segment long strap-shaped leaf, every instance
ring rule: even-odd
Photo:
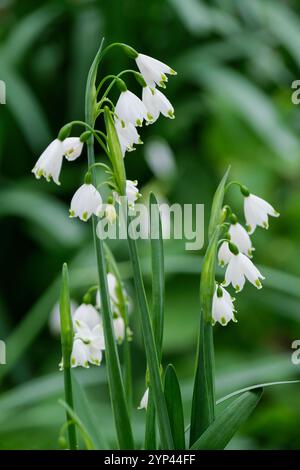
[[[151,192],[149,202],[151,241],[152,281],[152,320],[153,332],[159,360],[161,360],[164,321],[164,304],[165,290],[164,267],[164,255],[162,231],[162,226],[158,203],[155,195]],[[150,383],[149,394],[146,416],[145,445],[145,449],[156,449],[156,443],[155,408],[153,401],[153,394],[151,385]]]
[[[220,183],[215,194],[213,202],[209,226],[209,245],[207,249],[203,263],[200,287],[200,324],[198,337],[196,363],[192,405],[190,440],[190,446],[194,443],[213,421],[215,417],[215,389],[214,353],[212,323],[211,313],[212,305],[212,300],[215,287],[215,270],[217,249],[220,232],[221,214],[223,203],[225,187],[229,170],[229,168]]]
[[[166,404],[161,380],[158,353],[156,347],[150,315],[141,271],[137,249],[136,242],[130,231],[130,224],[131,218],[128,216],[128,236],[130,255],[133,269],[134,279],[139,307],[140,319],[149,372],[152,389],[157,415],[161,441],[162,449],[173,449],[174,446]]]
[[[124,389],[119,358],[113,330],[111,308],[108,292],[106,266],[103,241],[97,237],[96,228],[97,221],[94,215],[92,222],[93,228],[93,234],[97,260],[100,291],[102,306],[106,351],[105,352],[111,401],[118,439],[120,449],[132,449],[134,445],[132,432]],[[91,67],[87,81],[86,96],[86,122],[92,127],[94,127],[95,113],[95,83],[98,67],[101,59],[102,43],[100,48]],[[88,161],[90,166],[95,163],[94,147],[93,138],[90,138],[87,145],[88,151]],[[93,170],[93,182],[96,187],[96,174]]]
[[[174,443],[175,449],[180,450],[185,450],[184,418],[183,413],[182,399],[179,384],[176,372],[174,367],[170,364],[167,368],[165,374],[164,390],[166,399],[170,422]]]
[[[258,403],[263,392],[262,388],[261,388],[245,392],[235,400],[224,410],[220,414],[195,443],[191,447],[192,450],[219,450],[224,449],[231,439],[241,426],[248,418]]]

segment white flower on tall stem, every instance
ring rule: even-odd
[[[115,125],[119,140],[119,141],[123,155],[124,156],[126,151],[130,152],[131,151],[135,150],[134,145],[137,144],[143,144],[138,133],[135,126],[130,122],[125,122],[119,119],[115,119]]]
[[[86,222],[91,216],[92,214],[97,215],[101,208],[102,203],[102,199],[100,194],[96,188],[91,184],[84,183],[75,193],[71,201],[70,212],[70,217],[79,217],[81,220]]]
[[[237,222],[231,224],[229,229],[228,231],[230,236],[230,240],[236,245],[241,252],[245,254],[249,257],[251,258],[252,257],[252,253],[254,250],[250,237],[248,233],[244,227],[239,223],[236,221]]]
[[[221,286],[217,284],[213,298],[212,307],[212,316],[213,324],[219,322],[222,326],[226,326],[229,321],[237,321],[234,314],[235,310],[233,302],[234,302],[229,293]]]
[[[69,161],[73,161],[79,157],[81,155],[84,143],[77,137],[68,137],[70,138],[66,138],[63,142],[64,154],[67,160]]]
[[[223,241],[221,245],[218,252],[218,261],[219,265],[223,267],[228,264],[233,255],[229,249],[228,243],[227,241]]]
[[[155,88],[147,86],[143,87],[142,96],[143,103],[150,114],[153,117],[152,122],[156,121],[161,113],[166,117],[171,119],[175,119],[174,110],[172,105],[165,95]]]
[[[230,260],[226,269],[224,285],[227,286],[230,284],[235,288],[236,292],[242,291],[246,279],[256,287],[259,289],[263,287],[260,280],[264,278],[260,272],[248,257],[239,251],[237,247],[233,244],[229,242],[229,249],[232,251],[233,255]]]
[[[149,388],[147,388],[144,394],[138,407],[138,410],[142,410],[143,409],[147,410],[148,402],[149,392]]]
[[[124,341],[125,337],[125,324],[124,320],[122,316],[115,316],[117,317],[113,318],[113,324],[114,334],[118,344],[120,344]]]
[[[32,171],[37,179],[40,179],[41,177],[45,177],[47,181],[53,180],[57,185],[60,185],[59,179],[63,158],[64,153],[64,149],[63,142],[58,139],[54,139],[44,151],[36,163]]]
[[[249,193],[248,195],[244,193],[244,212],[248,230],[250,234],[254,232],[257,226],[264,227],[262,228],[268,229],[268,216],[278,217],[280,215],[268,202],[263,199],[259,197]]]
[[[135,126],[142,126],[144,120],[151,122],[152,116],[148,112],[143,102],[134,94],[131,91],[127,90],[126,91],[122,91],[118,100],[115,108],[115,112],[119,119],[125,123],[129,122]]]
[[[71,366],[74,367],[80,366],[85,367],[89,367],[89,364],[100,365],[102,358],[102,352],[105,348],[104,335],[100,316],[96,309],[91,304],[82,304],[75,310],[73,317],[74,330],[75,334],[71,358]]]
[[[142,54],[138,54],[135,60],[138,67],[146,83],[151,87],[155,87],[156,84],[164,88],[167,81],[168,81],[167,74],[176,75],[176,72],[167,65],[160,61],[149,56]]]

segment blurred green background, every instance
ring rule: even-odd
[[[165,150],[174,154],[175,170],[172,178],[154,170],[146,161],[147,145],[126,156],[128,176],[139,181],[145,193],[151,188],[170,202],[205,203],[206,224],[213,193],[228,164],[232,165],[232,178],[241,180],[256,194],[271,201],[282,216],[270,222],[270,231],[257,230],[253,238],[256,249],[255,258],[267,278],[262,292],[247,285],[237,301],[239,323],[215,328],[218,397],[244,386],[267,381],[292,379],[300,376],[300,367],[291,363],[291,341],[300,338],[300,215],[299,179],[300,173],[300,110],[291,101],[291,82],[300,78],[300,9],[298,1],[268,0],[64,0],[0,0],[0,78],[7,83],[7,104],[0,107],[0,154],[1,176],[0,195],[1,237],[0,338],[7,342],[7,365],[0,366],[0,449],[53,449],[58,447],[57,439],[65,414],[56,401],[62,394],[62,377],[57,368],[60,357],[60,344],[48,328],[50,313],[58,299],[60,269],[64,260],[69,263],[73,298],[78,302],[87,287],[96,280],[90,226],[68,219],[68,202],[81,181],[86,164],[85,155],[73,164],[64,164],[60,187],[35,180],[30,171],[41,152],[67,120],[83,118],[85,80],[90,64],[103,36],[108,43],[115,40],[128,43],[138,50],[164,61],[177,70],[178,76],[169,80],[166,94],[175,107],[176,121],[163,119],[141,131],[145,144],[159,136]],[[189,410],[199,309],[198,294],[201,254],[185,252],[181,242],[166,241],[167,294],[164,363],[172,361],[176,366],[181,381],[187,415]],[[289,385],[267,390],[254,414],[232,442],[230,449],[299,449],[299,385]],[[114,433],[103,366],[75,372],[86,385],[98,424],[113,445]],[[134,308],[132,315],[135,406],[139,403],[144,387],[145,365]],[[134,306],[134,296],[126,245],[115,243],[113,247]],[[128,60],[119,52],[113,52],[103,64],[102,75],[128,68]],[[242,200],[233,188],[228,199],[242,217]],[[143,427],[143,412],[134,412],[135,432],[141,435]],[[146,245],[139,248],[145,255],[145,273],[150,272]]]

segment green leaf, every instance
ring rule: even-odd
[[[93,413],[91,409],[90,404],[83,387],[74,375],[73,377],[73,386],[74,400],[76,412],[81,421],[86,429],[93,443],[93,447],[98,450],[102,450],[108,448],[106,444],[104,443],[102,434],[100,430],[101,428],[101,420],[97,423]]]
[[[164,317],[165,282],[164,275],[164,255],[162,231],[162,227],[158,203],[155,195],[151,192],[149,202],[151,234],[153,233],[154,237],[151,236],[151,250],[152,272],[152,319],[153,331],[159,357],[161,354],[163,337]]]
[[[182,402],[180,387],[176,373],[175,369],[173,365],[169,364],[166,370],[165,375],[164,390],[171,428],[174,444],[175,449],[180,450],[186,449],[185,448],[184,421]]]
[[[219,450],[224,449],[234,435],[248,418],[257,405],[263,392],[262,387],[254,390],[243,393],[226,408],[220,414],[195,443],[191,447],[192,450]]]
[[[208,235],[210,240],[214,233],[216,228],[221,222],[221,213],[223,204],[225,188],[228,177],[230,171],[230,167],[229,167],[223,177],[215,193],[212,204],[211,213],[209,224]]]
[[[149,369],[150,381],[153,393],[153,397],[155,404],[161,440],[161,444],[164,449],[173,449],[174,445],[170,425],[166,403],[164,395],[160,373],[159,358],[154,336],[148,304],[146,296],[138,254],[137,250],[136,241],[130,232],[130,223],[132,219],[128,216],[128,237],[130,256],[132,264],[134,280],[139,308],[140,322],[142,330],[144,346],[146,352],[147,362]]]
[[[62,278],[60,300],[60,313],[61,335],[62,357],[64,380],[64,385],[65,399],[68,406],[72,409],[74,408],[71,368],[71,357],[73,342],[73,324],[71,315],[68,268],[66,264],[64,264],[62,270]],[[77,449],[78,445],[77,442],[76,431],[74,423],[70,423],[68,427],[69,445],[71,450]],[[67,410],[66,417],[67,423],[71,418],[71,416]]]
[[[69,426],[68,424],[68,429],[72,426],[77,426],[78,430],[79,430],[85,444],[87,450],[93,450],[95,449],[91,436],[90,436],[88,431],[85,426],[82,422],[79,417],[68,403],[62,400],[59,400],[59,404],[62,405],[70,419]],[[69,449],[72,450],[72,448]]]
[[[191,446],[215,419],[215,382],[213,333],[212,320],[212,301],[215,288],[216,258],[220,233],[221,211],[223,204],[224,194],[224,190],[229,170],[228,169],[221,181],[216,191],[213,202],[209,226],[210,232],[209,245],[205,255],[202,268],[200,288],[200,322],[197,347],[196,364],[193,393],[191,420],[190,444]]]

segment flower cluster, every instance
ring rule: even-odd
[[[95,306],[90,303],[83,303],[78,307],[72,309],[72,315],[74,334],[73,348],[71,356],[71,367],[77,367],[79,366],[88,368],[89,364],[100,365],[102,360],[102,353],[105,349],[105,344],[104,335],[101,312],[101,299],[99,290],[97,289]],[[107,275],[107,281],[112,313],[113,329],[116,340],[121,345],[125,338],[126,328],[124,319],[122,313],[123,309],[122,300],[123,297],[128,304],[128,299],[124,287],[119,284],[115,275],[109,272]],[[60,330],[59,325],[55,318],[51,318],[51,323],[55,322],[55,332],[59,334]],[[52,316],[57,315],[58,310],[55,306]],[[131,336],[131,332],[128,327],[127,334]],[[91,300],[89,292],[89,300]]]
[[[166,97],[156,86],[166,88],[167,74],[173,75],[177,73],[167,65],[153,58],[136,52],[130,47],[130,55],[135,58],[136,64],[140,72],[131,71],[143,87],[141,99],[129,90],[124,81],[116,76],[114,81],[119,87],[121,93],[115,106],[107,99],[107,92],[99,103],[105,104],[108,100],[113,107],[112,113],[115,129],[123,157],[126,153],[135,150],[135,145],[143,143],[136,128],[142,126],[144,121],[147,124],[154,123],[158,118],[160,114],[172,119],[175,117],[173,107]],[[84,144],[93,134],[93,130],[86,131],[79,137],[69,137],[73,124],[79,121],[65,125],[57,137],[44,151],[36,163],[32,171],[37,178],[45,177],[47,181],[53,180],[58,186],[64,156],[69,161],[74,161],[81,155]],[[86,223],[92,215],[99,216],[104,214],[109,223],[115,223],[117,214],[114,206],[116,202],[120,202],[120,194],[115,189],[108,203],[103,206],[101,194],[91,181],[91,175],[88,171],[83,185],[76,191],[71,201],[70,210],[70,217],[77,217]],[[125,189],[129,208],[133,208],[137,199],[141,196],[137,187],[138,181],[126,180]],[[109,156],[107,141],[102,145]],[[102,140],[97,133],[98,141]],[[102,110],[98,110],[99,116]]]
[[[250,193],[247,188],[241,185],[241,191],[244,198],[244,213],[247,230],[239,223],[235,214],[233,214],[229,206],[225,206],[224,210],[229,219],[225,224],[227,228],[226,236],[222,242],[218,252],[218,259],[219,265],[226,268],[225,279],[221,285],[217,284],[216,286],[212,304],[212,315],[213,325],[217,322],[224,326],[231,320],[236,321],[234,304],[234,300],[224,288],[231,284],[237,293],[243,289],[246,279],[258,289],[262,289],[262,284],[263,276],[251,260],[254,250],[250,236],[258,226],[268,229],[268,216],[278,217],[279,213],[267,202],[261,198]]]

